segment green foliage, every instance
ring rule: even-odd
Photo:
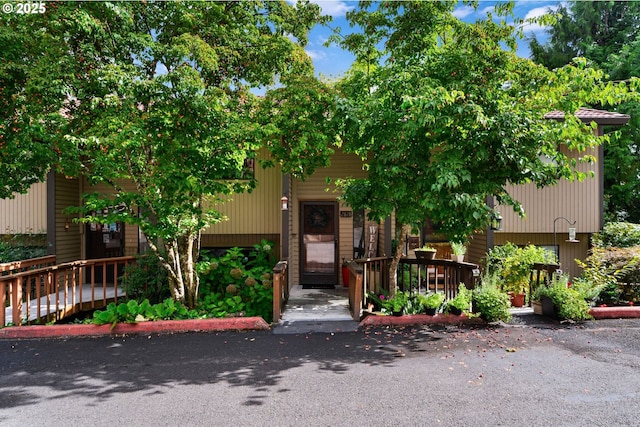
[[[328,21],[312,2],[202,2],[56,2],[46,5],[46,14],[0,14],[0,128],[0,197],[9,196],[13,190],[26,191],[30,183],[42,180],[50,168],[71,177],[84,176],[91,185],[104,185],[107,194],[85,193],[82,206],[68,211],[79,214],[82,222],[123,222],[138,226],[168,273],[172,296],[193,308],[197,305],[199,283],[193,267],[198,258],[200,231],[226,218],[216,207],[230,194],[249,191],[256,187],[255,175],[246,170],[247,159],[254,163],[260,148],[274,149],[274,163],[301,176],[326,163],[336,130],[333,125],[310,127],[319,117],[332,116],[332,93],[315,79],[311,61],[304,51],[308,32],[315,24]],[[256,96],[251,89],[262,87],[275,88],[263,97]],[[296,154],[287,158],[283,152]]]
[[[98,324],[111,324],[113,329],[118,322],[131,323],[136,323],[142,321],[165,320],[180,320],[198,318],[199,314],[194,310],[190,310],[184,305],[169,298],[162,302],[153,305],[146,299],[140,303],[135,300],[131,300],[125,303],[116,304],[112,302],[103,310],[96,310],[91,323]]]
[[[536,293],[536,300],[546,296],[551,299],[557,311],[558,318],[576,321],[588,320],[592,318],[589,312],[590,306],[585,300],[585,296],[581,291],[567,286],[568,276],[554,277],[554,280],[547,286],[540,286]]]
[[[549,31],[550,36],[547,44],[541,45],[534,36],[530,43],[533,60],[551,69],[564,66],[580,55],[587,58],[592,65],[605,71],[612,81],[621,81],[640,76],[640,2],[613,1],[591,2],[571,1],[566,4],[562,4],[552,13],[553,21]],[[640,223],[640,175],[638,171],[640,152],[638,144],[640,137],[640,104],[635,100],[622,103],[616,110],[631,115],[629,123],[613,135],[610,142],[604,146],[604,180],[606,216],[611,221],[627,220]],[[592,104],[597,107],[602,103],[596,100]]]
[[[201,278],[201,286],[202,300],[198,309],[214,317],[224,317],[233,315],[260,316],[270,323],[273,315],[273,268],[276,262],[273,258],[273,243],[264,240],[259,244],[254,245],[252,249],[245,251],[241,248],[235,247],[228,250],[220,257],[212,257],[208,253],[203,252],[201,261],[196,265]]]
[[[473,308],[475,312],[479,312],[481,317],[488,322],[500,321],[509,322],[511,319],[509,296],[500,290],[497,284],[496,276],[484,276],[480,286],[473,290],[472,299]]]
[[[39,245],[38,242],[42,240],[41,235],[35,234],[20,235],[14,234],[8,239],[0,240],[0,263],[4,263],[35,258],[42,257],[47,255],[47,249],[45,245]]]
[[[467,313],[470,311],[472,298],[472,291],[467,288],[463,283],[459,283],[458,292],[456,296],[452,299],[448,301],[446,305],[445,312],[451,313],[452,308]]]
[[[439,309],[442,305],[445,299],[444,293],[430,293],[426,295],[420,294],[416,297],[424,309]]]
[[[465,254],[467,250],[466,246],[461,242],[453,241],[450,243],[452,252],[455,255],[463,255]]]
[[[604,225],[602,231],[593,234],[592,239],[593,245],[599,248],[609,248],[611,247],[626,248],[634,246],[640,246],[640,224],[636,224],[625,222],[611,222]]]
[[[583,270],[579,278],[574,279],[573,288],[580,290],[588,301],[592,301],[598,304],[616,305],[621,303],[622,293],[619,282],[624,283],[637,283],[640,279],[640,246],[634,246],[626,248],[618,248],[612,247],[605,249],[595,245],[584,262],[576,260]]]
[[[128,298],[140,301],[147,299],[152,303],[157,303],[171,297],[169,289],[168,279],[166,270],[162,266],[157,256],[153,253],[137,256],[135,263],[126,267],[121,282],[127,294]]]
[[[521,248],[508,241],[505,245],[497,246],[491,249],[487,254],[486,259],[487,275],[496,275],[502,279],[502,290],[506,292],[524,293],[528,292],[529,282],[529,277],[534,263],[556,263],[555,254],[542,248],[531,245]]]
[[[383,308],[387,311],[391,313],[403,313],[406,306],[409,300],[409,293],[397,290],[395,294],[387,299],[386,300],[383,305]]]
[[[364,1],[350,16],[351,22],[368,28],[364,35],[353,34],[333,39],[355,54],[360,62],[338,86],[343,98],[339,106],[345,117],[345,150],[359,154],[367,166],[368,178],[340,180],[344,200],[356,209],[367,208],[371,219],[381,219],[395,212],[398,223],[418,226],[428,217],[450,239],[463,240],[477,230],[487,229],[494,211],[486,205],[486,196],[495,196],[500,204],[523,214],[522,206],[510,197],[506,189],[507,185],[531,183],[541,186],[553,185],[561,179],[583,179],[587,175],[578,169],[578,163],[594,159],[582,153],[579,159],[569,157],[558,148],[568,142],[569,148],[579,153],[603,143],[572,114],[593,99],[621,100],[629,86],[608,84],[603,74],[587,67],[584,61],[551,72],[504,49],[504,45],[515,46],[514,27],[503,21],[497,24],[492,18],[469,25],[453,17],[450,3],[423,2],[370,4]],[[544,119],[551,108],[568,112],[567,120],[562,123]],[[506,5],[498,14],[511,13]]]

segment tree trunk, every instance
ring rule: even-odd
[[[199,256],[200,241],[200,233],[189,233],[178,237],[176,240],[164,243],[166,258],[159,252],[157,246],[150,242],[150,247],[158,256],[168,273],[170,292],[174,300],[185,304],[188,308],[192,309],[196,307],[198,301],[199,283],[199,277],[195,268],[195,264]]]
[[[391,295],[394,296],[397,289],[397,273],[399,262],[403,254],[403,250],[406,242],[406,238],[411,231],[411,226],[406,224],[402,224],[402,227],[397,228],[396,235],[396,239],[398,244],[389,268],[389,290]]]

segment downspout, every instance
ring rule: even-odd
[[[604,147],[602,143],[598,147],[598,152],[599,158],[598,162],[599,182],[599,216],[600,214],[599,223],[599,229],[602,230],[604,226]],[[596,130],[596,136],[600,137],[604,135],[604,127],[601,125],[599,125]]]
[[[282,174],[282,194],[287,197],[288,201],[288,209],[282,209],[281,214],[281,260],[288,260],[289,256],[290,237],[289,228],[289,220],[290,216],[289,213],[292,207],[292,204],[290,188],[290,174]]]
[[[47,255],[56,255],[56,197],[55,190],[56,186],[55,183],[56,176],[55,172],[52,170],[47,173],[46,180],[46,231]]]

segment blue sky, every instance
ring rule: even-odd
[[[327,77],[338,77],[348,69],[353,60],[353,56],[334,45],[325,48],[324,44],[331,32],[329,28],[318,26],[312,30],[309,36],[309,41],[306,51],[313,60],[317,74]],[[325,14],[333,16],[333,21],[330,25],[334,27],[339,27],[345,32],[351,31],[344,15],[357,6],[357,1],[331,0],[311,0],[320,6]],[[518,18],[530,18],[542,15],[549,7],[554,8],[561,4],[561,1],[525,0],[516,1],[514,12]],[[487,11],[491,10],[496,1],[481,1],[475,12],[472,7],[459,6],[454,13],[457,17],[465,21],[472,22],[486,15]],[[530,25],[524,28],[526,36],[535,34],[541,42],[546,39],[545,29],[537,25]],[[524,58],[529,56],[528,43],[524,40],[520,40],[517,53]]]

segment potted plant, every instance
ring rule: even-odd
[[[349,262],[345,260],[347,259],[343,257],[342,266],[342,276],[344,288],[349,286],[350,277],[349,266],[348,268]]]
[[[389,311],[395,316],[401,316],[408,300],[408,293],[400,291],[396,291],[395,295],[389,298],[385,304],[385,308]]]
[[[428,245],[424,245],[424,246],[415,250],[415,255],[417,259],[434,259],[437,251],[437,249],[433,247]]]
[[[445,311],[450,314],[459,315],[470,310],[472,293],[463,283],[460,283],[458,289],[458,294],[452,299],[448,301],[446,307]]]
[[[563,275],[554,278],[548,286],[541,286],[537,289],[535,297],[541,301],[543,314],[556,318],[577,321],[587,320],[592,318],[589,312],[590,306],[585,300],[584,294],[568,286],[568,276]]]
[[[438,310],[443,303],[445,299],[444,293],[431,293],[426,295],[422,294],[418,295],[418,300],[423,308],[425,313],[432,316],[436,315]]]
[[[556,255],[542,248],[531,245],[521,248],[510,242],[506,244],[492,249],[487,256],[487,270],[489,274],[497,274],[502,280],[502,290],[510,295],[511,301],[511,305],[515,307],[522,307],[525,302],[525,297],[529,292],[529,279],[534,263],[554,263]]]
[[[467,248],[466,247],[462,242],[451,242],[450,244],[452,252],[451,259],[454,261],[459,262],[463,262],[464,260],[464,256],[466,253]]]

